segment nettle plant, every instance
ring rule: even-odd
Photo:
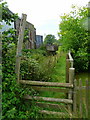
[[[23,98],[23,96],[26,94],[33,95],[36,93],[31,89],[29,89],[17,84],[16,82],[15,65],[16,57],[15,59],[16,53],[16,49],[17,37],[15,35],[16,30],[12,28],[9,29],[9,30],[2,32],[2,55],[3,59],[2,60],[2,70],[3,74],[2,79],[2,94],[2,118],[3,120],[17,119],[28,119],[35,118],[37,117],[37,113],[38,109],[32,100],[32,102],[26,102]],[[4,21],[7,23],[5,24],[11,25],[11,22],[14,22],[15,20],[18,16],[15,14],[11,15],[13,14],[9,13],[8,8],[6,3],[2,3],[2,21]]]

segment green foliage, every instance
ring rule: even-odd
[[[17,85],[16,80],[16,76],[14,72],[15,70],[15,59],[16,49],[14,47],[10,48],[12,47],[8,48],[7,52],[3,52],[2,56],[4,56],[3,61],[3,85],[2,83],[3,90],[2,99],[3,97],[2,101],[3,101],[2,105],[3,109],[3,114],[2,119],[22,119],[20,118],[26,119],[36,117],[36,115],[35,111],[37,111],[37,108],[34,106],[32,110],[32,105],[34,105],[30,102],[31,103],[24,102],[23,97],[26,94],[33,95],[34,93],[33,94],[32,90],[26,88],[22,88],[24,87],[22,86]],[[29,104],[30,106],[27,105]]]
[[[61,44],[62,42],[62,48],[67,51],[67,50],[71,50],[72,51],[75,62],[75,68],[79,71],[83,71],[88,69],[88,55],[87,51],[88,41],[88,34],[86,30],[85,32],[84,23],[84,22],[87,16],[87,8],[81,7],[83,8],[80,8],[73,6],[73,11],[70,12],[70,14],[64,14],[64,16],[61,16],[62,21],[59,26],[60,32],[59,31],[60,40]],[[78,65],[82,64],[81,65],[81,66]]]
[[[57,54],[60,55],[56,64],[52,72],[52,78],[54,82],[58,82],[62,83],[65,82],[65,78],[66,74],[65,76],[66,72],[65,70],[66,64],[66,53],[64,52],[65,53],[61,52]]]
[[[32,95],[32,92],[34,95],[34,92],[30,89],[24,88],[21,86],[20,88],[20,86],[16,84],[16,78],[14,74],[13,76],[9,74],[8,76],[7,74],[7,78],[3,79],[5,78],[2,79],[4,80],[3,85],[3,91],[2,102],[3,100],[2,105],[3,111],[2,111],[3,113],[2,118],[3,120],[8,119],[19,119],[24,118],[22,119],[34,118],[32,117],[36,118],[38,116],[34,113],[38,110],[37,107],[34,106],[33,105],[33,103],[31,102],[28,103],[28,101],[25,101],[23,98],[23,96],[27,94]],[[33,106],[33,108],[32,110],[32,106]]]
[[[46,44],[52,44],[57,41],[56,40],[56,39],[54,35],[49,34],[49,35],[46,36],[44,42]]]
[[[21,73],[22,79],[32,80],[41,81],[49,81],[51,78],[51,72],[53,68],[54,63],[52,63],[52,56],[46,56],[46,51],[38,49],[36,50],[25,50],[24,48],[23,52],[23,56],[21,62]]]
[[[58,48],[58,51],[56,51],[57,54],[61,54],[62,50],[62,47],[60,45]]]
[[[30,58],[24,57],[21,61],[21,73],[22,79],[26,80],[24,79],[29,80],[38,80],[39,76],[39,72],[38,74],[39,70],[38,72],[39,69],[39,65],[38,62],[34,59],[32,59],[29,57]]]
[[[3,20],[7,23],[5,24],[11,25],[11,22],[14,22],[17,17],[18,19],[18,15],[16,14],[12,14],[10,10],[8,9],[7,2],[3,2],[2,5],[2,20]]]
[[[11,29],[7,30],[9,31],[4,31],[2,35],[2,50],[3,48],[2,55],[3,59],[2,64],[3,67],[2,68],[3,75],[2,80],[2,98],[2,118],[3,120],[18,119],[30,119],[35,118],[37,117],[37,113],[38,109],[32,100],[32,102],[25,101],[23,98],[24,95],[28,94],[32,96],[36,93],[31,89],[18,85],[17,86],[16,79],[15,69],[15,65],[16,57],[15,59],[16,53],[16,48],[17,38],[15,36],[15,31],[17,30]],[[2,20],[5,20],[7,25],[8,24],[9,24],[15,20],[16,16],[11,15],[11,13],[9,16],[8,10],[6,5],[5,4],[7,3],[2,3],[3,9],[3,13]]]

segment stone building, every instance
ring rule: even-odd
[[[26,25],[25,30],[29,31],[28,32],[27,36],[28,34],[29,37],[28,38],[24,43],[24,47],[27,49],[35,49],[36,47],[36,30],[33,24],[30,23],[26,21]],[[19,17],[15,22],[15,28],[17,31],[16,33],[18,36],[20,24],[21,19]]]
[[[31,22],[26,21],[25,31],[26,29],[28,32],[27,36],[28,36],[27,40],[24,40],[24,48],[29,49],[35,49],[36,47],[36,29],[33,24],[29,23]],[[16,30],[16,35],[20,34],[19,33],[19,30],[21,18],[17,18],[19,19],[16,19],[16,21],[11,23],[11,26],[7,25],[4,20],[2,23],[3,27],[1,31],[2,32],[8,30],[10,28],[15,28]],[[11,13],[9,14],[15,14],[13,12],[8,9],[7,10]]]

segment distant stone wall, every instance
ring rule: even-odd
[[[35,49],[36,47],[36,30],[33,24],[32,24],[28,22],[26,22],[25,30],[26,29],[30,30],[29,31],[28,36],[29,34],[29,39],[23,44],[25,44],[25,48],[28,49]],[[4,26],[2,30],[0,31],[4,31],[9,29],[10,28],[14,28],[18,31],[16,31],[16,35],[20,34],[19,33],[20,23],[21,19],[19,17],[16,21],[15,19],[15,22],[13,22],[12,21],[11,26],[6,25],[4,21],[3,22]],[[8,10],[13,16],[14,13],[8,9]]]

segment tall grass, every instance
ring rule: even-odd
[[[44,80],[42,81],[52,82],[56,82],[65,83],[65,78],[66,74],[65,76],[66,72],[65,74],[66,68],[66,54],[65,52],[61,52],[54,56],[44,56],[40,53],[35,54],[35,53],[31,55],[32,54],[28,54],[29,56],[30,57],[34,59],[38,62],[40,70],[39,68],[39,70],[41,79],[39,79],[39,81]],[[59,112],[60,112],[60,111],[65,113],[66,115],[61,116],[59,115],[60,116],[56,115],[40,115],[40,118],[46,119],[47,118],[67,118],[65,119],[70,118],[80,118],[80,114],[79,105],[80,101],[79,100],[79,95],[77,92],[77,114],[75,115],[73,114],[72,116],[71,114],[66,107],[62,108],[61,107],[58,111],[53,109],[52,108],[48,107],[45,108],[45,110],[53,111],[54,110],[56,113],[56,111]],[[42,91],[44,92],[39,92],[38,96],[47,97],[59,98],[63,98],[64,100],[65,96],[65,93],[60,93],[49,91]],[[83,114],[82,118],[86,118],[86,110],[85,95],[83,91]],[[61,103],[61,105],[65,105],[63,104]],[[54,101],[53,104],[55,104]],[[44,74],[41,74],[42,73]]]
[[[55,82],[65,82],[65,76],[66,72],[65,74],[66,70],[65,71],[66,67],[66,53],[61,53],[61,55],[58,59],[56,64],[52,71],[51,77],[52,75],[52,81]]]
[[[81,118],[85,119],[87,115],[86,112],[87,112],[86,109],[86,104],[85,100],[86,102],[85,95],[85,90],[83,91],[81,91],[83,95],[82,94],[82,98],[80,102],[80,97],[79,93],[81,92],[77,91],[77,114],[73,114],[75,113],[71,114],[68,110],[68,109],[64,107],[64,109],[60,109],[58,110],[60,113],[60,111],[65,113],[66,115],[61,116],[55,115],[41,115],[45,118],[63,118],[61,119],[65,118],[63,119],[67,118],[65,119],[69,118],[73,119],[74,118],[79,118],[77,119]],[[65,76],[66,72],[65,74],[66,69],[65,71],[66,67],[65,69],[66,65],[66,53],[62,53],[60,57],[59,57],[54,65],[53,69],[52,70],[51,72],[50,70],[51,76],[51,81],[54,82],[63,82],[61,83],[65,82]],[[65,98],[65,94],[61,93],[51,92],[42,92],[40,95],[47,97],[51,97],[53,96],[55,98]],[[82,114],[81,116],[79,105],[81,101],[82,103]],[[53,111],[53,109],[49,108],[46,108],[46,110],[48,110]],[[58,111],[57,110],[54,110],[54,111]],[[48,62],[49,66],[50,66],[50,65]],[[85,85],[84,82],[83,84]]]

